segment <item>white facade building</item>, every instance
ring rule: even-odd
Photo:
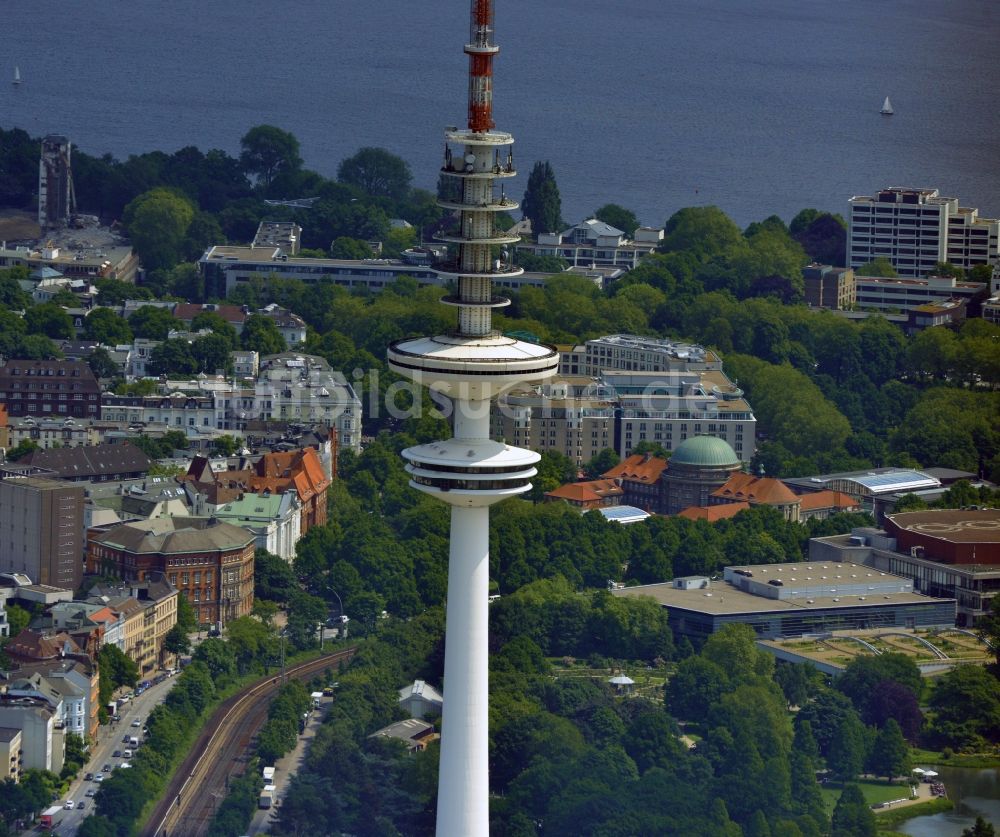
[[[1000,251],[1000,220],[980,218],[977,209],[959,206],[958,198],[941,197],[937,189],[890,187],[870,196],[855,196],[850,199],[850,210],[847,259],[849,267],[857,268],[877,258],[884,258],[891,262],[899,276],[919,278],[932,274],[937,262],[948,262],[965,269],[984,263],[997,264]]]

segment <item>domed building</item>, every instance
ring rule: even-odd
[[[709,506],[711,494],[723,486],[732,474],[740,470],[742,466],[739,456],[725,440],[712,436],[693,436],[680,443],[670,456],[667,466],[660,477],[666,514],[673,515],[690,506]]]

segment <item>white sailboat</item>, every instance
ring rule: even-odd
[[[19,68],[18,66],[15,66],[15,70],[14,74],[13,83],[15,85],[21,85],[21,78]]]
[[[880,112],[883,115],[893,115],[894,113],[890,100],[888,96],[886,96]]]

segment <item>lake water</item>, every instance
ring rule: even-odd
[[[949,797],[955,804],[955,809],[944,813],[912,819],[897,826],[895,830],[913,837],[960,837],[964,829],[973,825],[977,816],[1000,825],[1000,771],[993,769],[974,770],[935,766],[945,784]]]
[[[989,215],[1000,215],[1000,109],[996,105],[994,72],[1000,12],[993,0],[839,0],[618,0],[497,0],[496,118],[499,128],[514,132],[521,179],[510,191],[520,194],[532,162],[548,158],[556,171],[566,220],[577,220],[609,200],[632,208],[644,223],[660,224],[682,205],[718,204],[741,224],[776,213],[787,219],[807,205],[846,213],[848,197],[891,185],[932,185]],[[0,5],[0,126],[66,134],[87,153],[127,154],[192,145],[238,152],[240,138],[253,124],[274,123],[299,137],[306,166],[333,177],[339,161],[364,145],[384,146],[412,164],[415,186],[435,187],[445,125],[464,123],[468,0],[349,2],[342,0],[1,0]],[[877,110],[890,94],[897,115],[883,118]],[[9,84],[16,64],[25,83]]]

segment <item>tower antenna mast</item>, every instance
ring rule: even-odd
[[[449,397],[452,405],[453,438],[404,449],[411,486],[451,506],[442,735],[436,837],[483,837],[489,833],[488,725],[489,506],[529,491],[540,455],[490,439],[490,402],[501,393],[517,385],[541,381],[557,372],[560,357],[554,346],[514,339],[492,329],[492,310],[509,305],[511,300],[493,293],[493,279],[509,279],[524,273],[506,255],[520,237],[497,229],[496,215],[518,207],[494,182],[515,176],[511,134],[495,130],[493,118],[493,59],[500,49],[493,43],[494,15],[492,0],[471,0],[471,35],[463,50],[469,57],[468,127],[447,129],[442,175],[452,180],[456,188],[444,190],[438,206],[459,214],[459,229],[435,236],[450,245],[453,254],[432,267],[456,291],[440,301],[457,309],[457,329],[446,334],[404,339],[390,344],[387,354],[390,370]],[[499,259],[494,258],[494,248],[503,248]]]

